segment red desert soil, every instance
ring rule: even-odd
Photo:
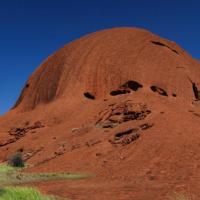
[[[90,34],[65,46],[52,55],[31,75],[13,109],[0,118],[0,161],[5,161],[9,155],[18,150],[22,151],[25,159],[35,166],[28,171],[61,171],[80,172],[93,174],[92,178],[84,180],[68,181],[60,181],[44,183],[34,183],[44,192],[76,200],[162,200],[167,199],[176,191],[186,193],[191,193],[200,199],[200,87],[200,63],[194,59],[176,44],[153,34],[145,30],[132,28],[115,28]]]

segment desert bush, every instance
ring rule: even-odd
[[[17,167],[24,167],[25,166],[25,162],[24,161],[21,153],[20,152],[16,152],[16,153],[12,155],[9,159],[8,163],[10,166]]]

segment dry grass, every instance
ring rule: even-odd
[[[194,196],[190,194],[186,194],[188,195],[181,193],[174,193],[174,195],[169,199],[172,200],[195,200]]]
[[[65,172],[57,173],[59,172],[47,173],[29,173],[23,172],[23,168],[20,168],[12,167],[8,165],[0,165],[0,186],[8,186],[12,185],[28,183],[35,182],[47,181],[56,180],[61,180],[68,179],[70,180],[75,179],[79,179],[88,178],[88,175],[84,174],[74,174]]]

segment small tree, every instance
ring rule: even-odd
[[[24,161],[21,153],[19,152],[17,152],[11,156],[8,162],[8,164],[14,167],[24,167],[25,166],[25,162]]]

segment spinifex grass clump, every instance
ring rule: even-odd
[[[57,200],[53,197],[49,197],[42,194],[37,190],[33,188],[21,187],[9,187],[2,189],[0,189],[0,200]]]
[[[19,152],[17,152],[9,158],[8,164],[13,167],[24,167],[25,166],[25,162],[24,161],[21,153]]]
[[[32,188],[12,187],[7,187],[10,186],[15,186],[19,184],[31,183],[36,182],[46,181],[61,180],[65,180],[69,179],[70,180],[87,178],[90,176],[86,174],[74,174],[66,172],[41,173],[28,173],[24,171],[24,168],[19,168],[19,166],[24,166],[22,165],[16,165],[12,164],[13,166],[2,163],[4,164],[0,164],[0,200],[54,200],[58,198],[52,197],[48,197],[41,194],[36,190]]]

